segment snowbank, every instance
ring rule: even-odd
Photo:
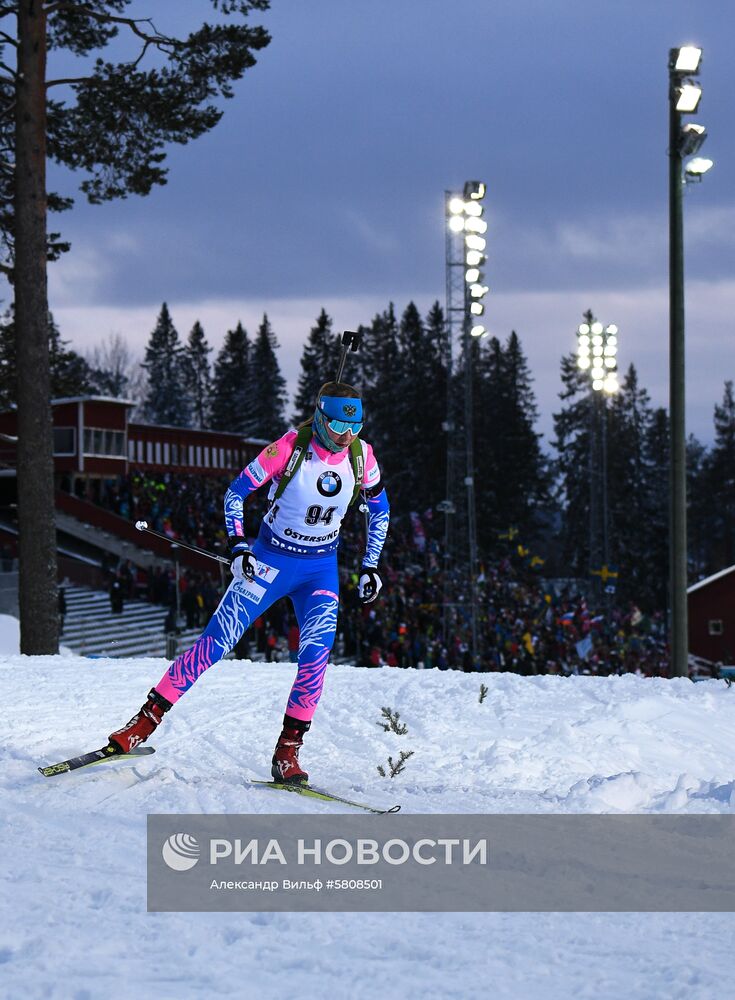
[[[145,819],[148,812],[275,812],[341,811],[336,807],[295,796],[279,797],[244,784],[247,777],[266,777],[294,667],[228,661],[209,671],[169,715],[153,741],[159,752],[143,761],[42,780],[35,767],[102,744],[107,733],[129,718],[166,667],[164,661],[5,656],[0,659],[0,696],[5,707],[0,777],[4,874],[0,977],[6,996],[95,998],[112,995],[122,982],[139,996],[152,998],[317,996],[462,998],[487,993],[497,998],[712,997],[735,969],[728,937],[735,925],[732,915],[442,914],[146,914],[145,909]],[[735,691],[718,682],[645,680],[636,678],[486,676],[332,666],[319,711],[302,756],[314,779],[346,795],[418,812],[731,812],[735,806]],[[403,748],[415,751],[402,774],[392,780],[379,777],[376,767]],[[377,726],[383,705],[399,711],[409,733],[401,737]],[[490,690],[480,704],[480,683]]]

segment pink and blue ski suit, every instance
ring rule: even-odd
[[[308,722],[313,717],[322,691],[324,676],[336,632],[339,588],[337,553],[341,524],[352,498],[355,482],[349,451],[329,452],[313,437],[304,458],[291,481],[263,518],[253,549],[257,559],[255,580],[233,578],[214,615],[198,640],[175,660],[156,687],[157,692],[174,704],[212,664],[220,660],[233,648],[254,619],[265,612],[279,597],[290,596],[300,629],[297,673],[287,702],[286,715]],[[243,510],[248,495],[270,482],[269,500],[273,501],[280,479],[293,453],[297,434],[293,429],[268,446],[235,479],[225,494],[225,521],[228,535],[245,537]],[[370,445],[361,441],[364,464],[364,489],[368,511],[367,546],[362,566],[376,568],[389,526],[389,503],[380,482],[380,471]]]

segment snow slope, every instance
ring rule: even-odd
[[[0,740],[3,860],[0,947],[0,997],[94,1000],[120,994],[154,1000],[220,997],[332,997],[513,998],[707,998],[726,995],[735,966],[731,944],[735,916],[705,914],[146,914],[145,819],[148,812],[339,812],[335,806],[246,786],[244,776],[266,777],[294,667],[227,661],[210,670],[172,711],[152,741],[159,752],[147,759],[43,780],[35,767],[103,744],[106,734],[131,716],[165,668],[164,661],[5,656],[0,659],[0,692],[4,721]],[[474,675],[331,666],[322,702],[302,756],[314,780],[350,796],[418,812],[731,812],[735,807],[735,691],[718,682],[645,680],[635,677],[521,678],[511,674]],[[392,780],[379,777],[376,767],[403,748],[415,750],[402,775]],[[409,731],[402,738],[377,726],[382,705],[399,711]],[[490,688],[483,704],[477,699],[481,682]]]

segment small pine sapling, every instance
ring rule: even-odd
[[[488,693],[488,687],[483,683],[481,683],[479,697],[479,703],[481,704],[485,698]]]
[[[407,751],[401,750],[399,758],[396,762],[390,755],[388,758],[388,762],[389,773],[387,773],[384,766],[380,765],[377,766],[378,773],[383,777],[389,777],[393,778],[403,771],[407,760],[414,754],[413,750]]]
[[[408,730],[406,725],[400,721],[400,715],[398,711],[393,712],[390,707],[382,707],[381,712],[384,719],[375,724],[384,729],[385,732],[391,731],[399,735],[405,735]]]

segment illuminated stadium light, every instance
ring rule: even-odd
[[[470,332],[473,337],[478,337],[483,336],[486,332],[485,326],[480,325],[475,325],[471,328]]]
[[[713,167],[713,162],[710,158],[694,157],[685,166],[685,177],[700,180],[703,175]]]
[[[453,197],[449,202],[448,206],[450,214],[457,215],[461,215],[465,210],[465,204],[463,200],[457,197]]]
[[[699,70],[702,54],[702,49],[695,46],[688,45],[682,47],[677,50],[672,50],[672,68],[674,72],[683,75],[696,74]]]
[[[468,268],[465,273],[465,281],[471,284],[475,284],[480,281],[482,276],[480,270],[477,268]]]
[[[480,200],[485,196],[486,187],[483,182],[475,181],[469,181],[464,184],[463,195],[465,200]]]
[[[472,298],[481,298],[489,291],[489,287],[481,284],[472,284],[469,288],[469,293]]]
[[[448,225],[451,231],[457,233],[464,231],[464,219],[462,216],[454,215],[450,217]]]
[[[469,201],[464,204],[464,213],[469,216],[480,217],[484,214],[484,207],[478,201]]]
[[[481,302],[477,301],[473,301],[470,305],[470,311],[471,315],[476,316],[482,316],[484,313],[484,306]]]
[[[684,113],[695,113],[699,105],[702,93],[702,89],[698,86],[694,84],[684,84],[677,88],[676,87],[677,99],[675,107],[677,112]]]
[[[486,256],[479,251],[473,250],[467,250],[465,257],[465,263],[469,266],[479,266],[486,262]]]
[[[486,247],[486,241],[483,237],[472,234],[465,237],[465,246],[469,249],[480,251],[484,251]]]
[[[470,217],[465,220],[465,231],[472,233],[476,233],[481,235],[486,233],[488,227],[486,222],[482,219],[474,217]]]

